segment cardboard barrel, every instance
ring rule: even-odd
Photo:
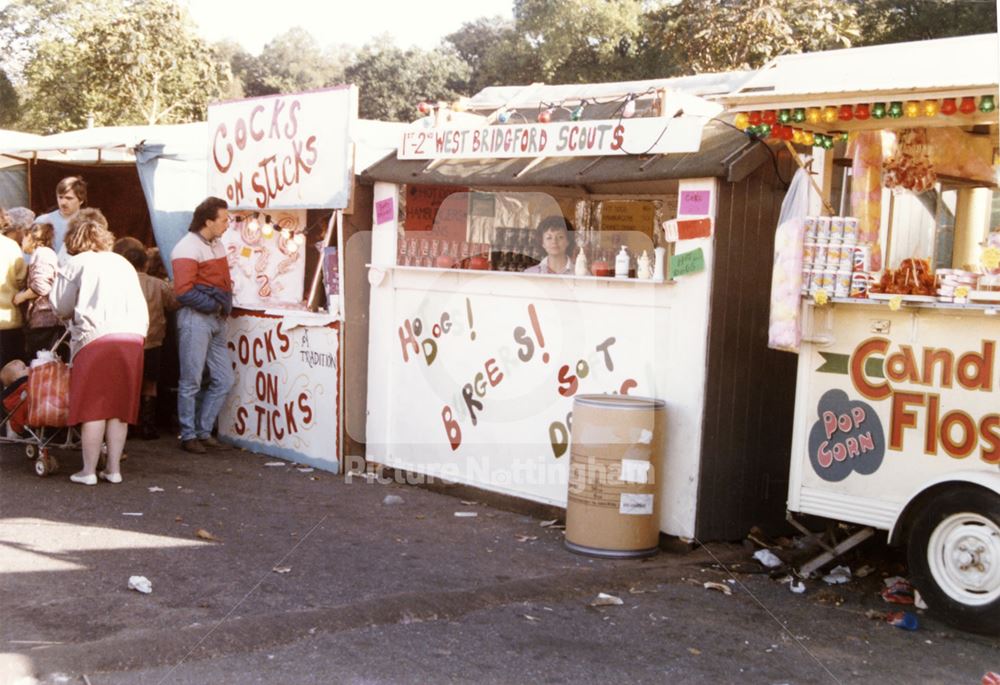
[[[650,556],[658,551],[659,529],[658,504],[655,497],[656,483],[665,430],[665,405],[662,400],[624,395],[582,395],[575,398],[572,422],[571,456],[565,538],[565,544],[572,551],[593,556],[620,558]]]

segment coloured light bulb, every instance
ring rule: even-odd
[[[875,103],[871,109],[871,114],[873,118],[878,119],[883,119],[887,114],[887,109],[885,103]]]
[[[806,119],[806,112],[804,108],[795,108],[792,113],[792,120],[797,123],[803,123]]]
[[[813,133],[804,130],[802,137],[802,141],[804,145],[811,146],[815,145],[815,137]]]
[[[971,114],[975,112],[976,108],[975,101],[975,97],[962,97],[961,103],[959,107],[959,111],[963,114]]]
[[[924,100],[922,104],[923,115],[927,117],[933,117],[937,115],[939,111],[939,104],[937,100]]]
[[[915,101],[909,101],[905,103],[904,111],[907,117],[912,118],[919,116],[921,112],[921,107],[919,102]]]
[[[511,116],[511,112],[507,110],[503,110],[498,114],[497,118],[500,124],[504,124],[508,123]]]
[[[822,118],[824,122],[828,123],[832,123],[837,120],[838,112],[836,107],[832,106],[828,106],[823,109],[822,114]]]
[[[862,103],[855,106],[853,114],[855,119],[861,121],[868,120],[871,114],[870,108],[868,104]]]
[[[981,112],[988,113],[994,111],[996,107],[993,95],[983,95],[980,100],[979,109]]]
[[[791,122],[792,118],[791,112],[787,109],[783,109],[778,112],[778,121],[782,124],[787,124]]]
[[[625,118],[630,118],[634,116],[636,112],[636,103],[634,99],[629,99],[625,104],[622,110],[622,116]]]
[[[889,116],[892,118],[899,118],[903,116],[904,111],[902,102],[896,101],[890,104],[888,111]]]
[[[773,110],[765,110],[762,116],[762,120],[764,124],[773,125],[777,122],[777,113]]]
[[[421,101],[417,106],[418,112],[425,115],[430,113],[432,111],[432,107],[430,103],[425,101]]]
[[[580,121],[582,118],[583,110],[583,106],[582,104],[574,108],[571,112],[571,121]]]
[[[538,122],[543,123],[549,123],[552,118],[552,109],[546,109],[539,112],[537,118]]]
[[[852,105],[841,105],[838,111],[838,119],[841,121],[849,121],[853,119],[854,115],[854,111]]]
[[[940,108],[940,112],[945,115],[950,116],[955,114],[958,110],[957,104],[955,98],[947,98],[942,101]]]
[[[746,130],[750,124],[749,114],[745,112],[740,112],[735,115],[734,124],[736,128],[742,131]]]
[[[806,118],[809,123],[815,124],[821,122],[821,112],[819,108],[811,107],[806,110]]]
[[[760,111],[752,111],[749,115],[749,121],[752,126],[759,126],[762,122],[762,115]]]

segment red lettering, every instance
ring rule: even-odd
[[[450,406],[445,405],[442,411],[442,418],[447,436],[452,450],[457,450],[461,444],[462,438],[461,426],[454,420]]]
[[[246,407],[242,406],[237,408],[235,425],[234,427],[237,434],[241,436],[244,435],[246,428],[246,420],[248,413]]]
[[[628,395],[629,390],[634,389],[638,386],[637,382],[633,379],[626,379],[621,385],[619,390],[619,394],[624,395]]]
[[[825,434],[828,441],[837,430],[837,419],[835,414],[830,411],[824,411],[822,415],[822,421],[823,419]]]
[[[890,396],[891,390],[887,382],[876,384],[869,381],[865,374],[866,363],[869,357],[875,354],[885,355],[889,345],[889,340],[882,338],[871,338],[861,343],[856,349],[851,358],[850,369],[850,375],[855,387],[861,395],[870,400],[884,400]]]
[[[559,394],[565,397],[573,396],[577,392],[578,386],[578,381],[575,375],[569,374],[570,368],[568,365],[564,365],[559,369],[558,376],[559,386],[565,386],[558,389]]]
[[[503,380],[504,376],[503,374],[496,365],[496,360],[492,358],[485,362],[484,367],[491,387],[495,387]]]
[[[940,430],[940,441],[946,452],[951,458],[964,458],[969,456],[974,450],[977,444],[976,424],[968,414],[960,411],[952,411],[943,417]],[[962,439],[958,441],[952,440],[952,428],[956,425],[962,427]]]
[[[263,139],[265,135],[264,130],[256,127],[255,124],[256,115],[265,111],[264,106],[258,105],[253,108],[250,117],[250,132],[251,136],[254,141],[259,141]]]
[[[220,161],[218,144],[220,137],[224,140],[227,136],[227,129],[224,123],[220,123],[214,134],[213,143],[213,161],[217,170],[221,173],[227,172],[231,166],[233,161],[233,149],[231,144],[226,143],[224,150],[227,157],[225,162]]]
[[[987,463],[996,464],[1000,463],[1000,414],[992,414],[983,418],[980,423],[979,427],[982,437],[986,444],[981,450],[981,459]]]
[[[289,435],[298,431],[294,412],[295,401],[289,401],[284,404],[284,409],[285,423],[289,433]]]
[[[302,420],[304,424],[310,424],[313,417],[313,413],[311,407],[307,401],[308,399],[308,394],[304,392],[298,396],[298,403],[299,411],[304,415]]]
[[[290,348],[290,341],[289,336],[283,333],[282,328],[282,323],[280,322],[276,325],[275,334],[281,343],[279,348],[282,353],[287,352]]]
[[[614,150],[618,150],[622,148],[624,141],[624,126],[618,124],[613,130],[611,148]]]
[[[289,108],[289,122],[285,128],[285,136],[290,139],[296,135],[298,129],[297,114],[301,107],[301,103],[297,100],[293,100]]]
[[[412,345],[414,354],[420,354],[420,347],[413,332],[410,321],[406,319],[403,326],[399,328],[399,336],[401,344],[403,358],[404,362],[408,362],[409,358],[408,351],[408,346]]]
[[[893,396],[891,415],[890,444],[890,449],[899,451],[903,450],[903,432],[905,428],[912,428],[916,426],[916,413],[908,409],[908,405],[924,405],[924,395],[919,393],[897,392]]]

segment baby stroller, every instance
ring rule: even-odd
[[[34,469],[37,476],[46,476],[58,470],[58,462],[50,451],[50,447],[76,449],[80,447],[78,431],[67,425],[69,406],[69,366],[60,360],[53,352],[63,341],[65,334],[53,347],[47,361],[43,361],[41,352],[28,372],[7,385],[0,394],[2,417],[0,421],[0,443],[24,444],[27,458],[35,460]]]

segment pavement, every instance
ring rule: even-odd
[[[895,609],[878,596],[882,576],[901,571],[899,557],[874,541],[846,560],[856,567],[869,560],[876,571],[867,578],[836,586],[808,580],[806,594],[796,595],[752,559],[750,543],[668,544],[668,550],[649,560],[598,560],[573,554],[564,549],[562,530],[508,502],[456,489],[439,492],[395,482],[381,483],[301,468],[242,450],[194,456],[165,440],[129,443],[123,484],[88,487],[69,483],[68,474],[78,469],[79,453],[58,453],[62,468],[56,475],[36,477],[20,446],[0,444],[0,683],[517,683],[662,682],[835,683],[979,683],[987,671],[1000,671],[1000,640],[957,632],[918,611],[921,629],[908,632],[867,616]],[[127,589],[129,576],[144,575],[153,585],[150,595]],[[620,598],[621,605],[591,606],[601,592]],[[705,589],[708,581],[729,589]]]

